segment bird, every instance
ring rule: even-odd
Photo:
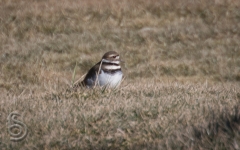
[[[92,88],[96,86],[105,87],[115,88],[119,86],[123,77],[123,72],[122,72],[120,63],[123,62],[120,58],[120,56],[117,52],[113,51],[108,51],[103,55],[101,60],[90,69],[86,75],[83,81],[78,84],[77,87],[81,86],[89,88]]]

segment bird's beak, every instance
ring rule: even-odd
[[[121,60],[120,61],[121,63],[125,63],[125,61]]]

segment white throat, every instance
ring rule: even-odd
[[[117,61],[112,61],[104,59],[102,59],[102,62],[109,63],[120,64],[120,61],[116,60]]]

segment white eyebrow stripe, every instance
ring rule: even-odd
[[[102,59],[102,62],[109,63],[120,64],[120,61],[111,61],[104,59]]]
[[[116,54],[112,54],[108,56],[111,57],[115,56],[117,57],[116,58],[120,56],[118,55],[116,56]]]

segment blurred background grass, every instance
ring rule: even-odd
[[[199,1],[192,1],[188,0],[180,1],[153,1],[116,1],[112,0],[98,1],[80,1],[74,0],[66,1],[62,0],[58,1],[37,1],[33,0],[13,1],[2,0],[0,14],[1,23],[0,28],[0,46],[1,87],[9,89],[14,83],[18,83],[18,85],[33,84],[41,85],[43,78],[51,78],[51,75],[59,77],[62,83],[64,79],[70,80],[71,74],[76,63],[78,67],[77,73],[78,77],[85,73],[90,67],[100,60],[101,56],[107,51],[112,50],[118,51],[125,61],[124,70],[128,80],[136,77],[145,78],[153,78],[161,80],[163,76],[196,80],[205,79],[222,82],[227,81],[239,82],[240,78],[240,23],[239,2],[235,0],[229,1],[220,0],[210,1],[203,0]]]

